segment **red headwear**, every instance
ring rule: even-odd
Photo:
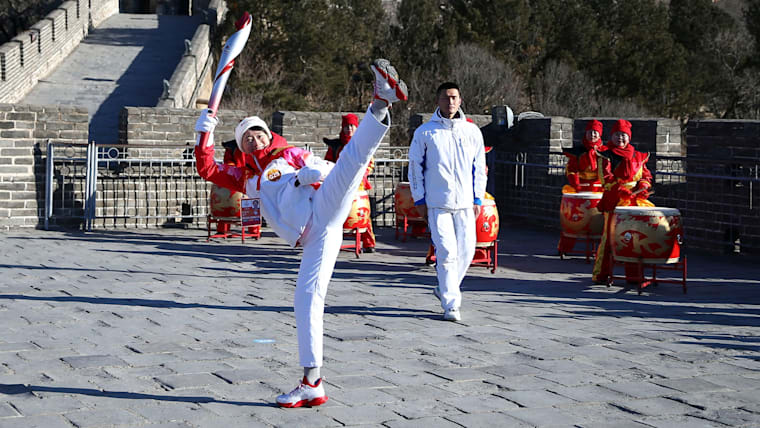
[[[622,119],[616,121],[611,131],[610,137],[617,132],[623,132],[629,136],[629,142],[626,146],[622,148],[618,147],[609,140],[605,146],[615,154],[624,158],[629,161],[623,162],[622,167],[625,169],[620,173],[626,177],[630,176],[634,173],[633,166],[630,161],[634,158],[635,150],[633,146],[630,142],[632,136],[631,129],[632,126],[630,122]]]
[[[596,170],[597,166],[596,159],[596,154],[594,149],[602,144],[601,138],[594,143],[586,138],[586,132],[590,130],[594,130],[598,132],[601,137],[603,130],[603,126],[601,122],[595,119],[588,122],[587,123],[582,140],[584,147],[587,151],[580,157],[585,157],[588,164],[591,170]]]
[[[632,136],[631,129],[632,126],[630,122],[626,120],[621,119],[616,121],[612,128],[611,135],[617,132],[622,132],[628,135],[630,140]]]
[[[349,113],[342,116],[341,130],[339,136],[342,145],[347,144],[351,137],[350,135],[345,132],[343,128],[349,125],[353,125],[358,127],[359,123],[358,117],[354,113]]]

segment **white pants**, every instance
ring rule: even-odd
[[[335,166],[312,197],[312,218],[304,233],[299,240],[303,247],[303,255],[299,270],[294,299],[294,307],[297,329],[300,365],[304,367],[321,367],[323,359],[323,318],[325,299],[328,286],[343,239],[343,225],[349,213],[357,189],[372,156],[377,149],[389,127],[378,122],[369,110],[351,140],[344,148]]]
[[[437,277],[442,309],[446,310],[454,308],[459,309],[462,299],[460,289],[460,285],[474,257],[476,241],[476,228],[473,208],[452,210],[435,208],[428,208],[428,220],[430,227],[432,240],[435,247]]]

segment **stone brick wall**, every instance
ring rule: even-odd
[[[280,111],[274,113],[271,122],[271,130],[283,136],[291,144],[299,147],[308,149],[318,155],[323,156],[327,150],[327,145],[323,142],[323,138],[333,139],[338,137],[341,127],[341,116],[350,112],[315,112],[293,111]],[[390,142],[387,134],[376,155],[377,158],[390,156]],[[361,121],[364,116],[363,112],[353,112]]]
[[[215,69],[212,52],[212,36],[217,26],[223,22],[228,9],[225,0],[211,0],[206,6],[206,2],[194,2],[192,13],[207,15],[207,23],[199,26],[190,42],[190,46],[176,68],[169,81],[168,91],[164,92],[157,102],[157,107],[195,108],[197,103],[205,104],[212,88]]]
[[[706,250],[760,254],[760,148],[760,122],[737,120],[700,120],[688,122],[685,133],[688,150],[686,164],[687,173],[692,174],[686,184],[679,187],[684,195],[678,206],[684,216],[688,242],[692,245]],[[720,176],[736,177],[736,180],[717,180],[713,177]],[[716,242],[728,243],[721,248],[716,248]]]
[[[133,145],[147,145],[159,147],[169,144],[184,144],[190,147],[194,146],[196,137],[195,136],[194,127],[200,111],[196,109],[191,109],[160,107],[124,107],[121,112],[119,120],[119,143]],[[217,115],[220,121],[215,131],[215,144],[221,154],[221,142],[234,139],[234,128],[246,115],[246,111],[234,110],[220,110]],[[146,154],[150,155],[150,149],[140,149]],[[168,156],[169,152],[163,155]]]
[[[56,142],[61,141],[81,143],[87,143],[88,115],[86,108],[61,106],[36,106],[0,104],[0,230],[19,227],[35,227],[43,216],[45,185],[45,160],[48,141]]]
[[[46,76],[75,48],[88,33],[90,25],[96,26],[105,19],[118,12],[118,0],[74,0],[65,2],[28,30],[21,33],[0,47],[0,103],[14,103],[20,100],[36,85],[38,81]]]

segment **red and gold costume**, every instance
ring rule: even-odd
[[[587,123],[582,141],[583,147],[575,147],[564,149],[563,153],[568,159],[566,167],[566,175],[568,183],[562,187],[562,193],[597,192],[602,192],[603,190],[599,176],[597,162],[597,156],[596,152],[598,148],[602,147],[602,140],[600,138],[593,142],[588,136],[589,131],[596,131],[601,138],[603,131],[603,126],[601,122],[597,120],[592,120]],[[558,250],[560,254],[570,253],[573,249],[575,245],[576,239],[562,235],[558,244]]]
[[[601,137],[603,129],[602,123],[596,120],[592,120],[587,123],[582,141],[583,147],[574,147],[563,150],[563,154],[568,158],[566,169],[567,185],[563,186],[562,193],[593,192],[602,192],[603,190],[598,173],[596,150],[602,146],[602,140],[592,141],[585,135],[590,131],[596,131]]]
[[[598,151],[600,157],[598,161],[599,173],[604,191],[602,198],[597,207],[604,215],[605,220],[603,233],[596,257],[592,278],[596,282],[605,282],[612,273],[608,255],[611,250],[609,235],[611,214],[617,206],[655,206],[647,199],[652,185],[652,176],[646,165],[650,154],[636,151],[630,142],[621,148],[615,146],[611,141],[604,146],[600,147]],[[620,132],[626,133],[631,138],[631,123],[625,120],[617,120],[610,135]],[[626,262],[625,267],[627,281],[637,281],[639,276],[636,264]]]
[[[355,114],[350,113],[342,116],[341,130],[338,139],[323,139],[328,146],[328,151],[323,159],[333,162],[337,162],[339,156],[343,149],[350,140],[352,136],[345,131],[346,126],[351,125],[358,127],[359,120]],[[369,252],[373,251],[376,244],[375,236],[372,227],[372,223],[370,220],[366,233],[362,233],[362,249]],[[360,184],[358,190],[370,190],[372,187],[368,177],[375,168],[374,158],[372,158],[369,163],[361,183]]]

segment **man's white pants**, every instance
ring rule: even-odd
[[[437,277],[442,309],[446,310],[454,308],[459,309],[462,299],[460,289],[460,285],[474,257],[476,241],[476,228],[473,208],[451,210],[436,208],[428,208],[428,217],[432,240],[435,247]]]
[[[389,126],[378,122],[372,113],[368,111],[351,140],[344,148],[335,166],[312,197],[312,219],[299,241],[304,248],[296,286],[294,301],[300,364],[304,367],[321,367],[323,358],[323,317],[326,292],[343,239],[343,225],[349,213],[357,189],[372,156],[377,149]],[[391,116],[387,116],[388,123]]]

